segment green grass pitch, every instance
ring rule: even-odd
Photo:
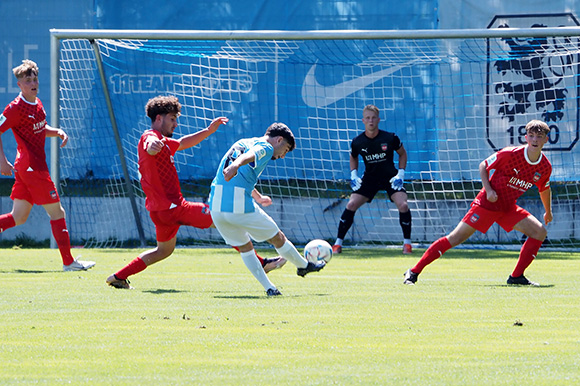
[[[416,262],[422,253],[421,249],[408,257],[393,249],[347,250],[333,258],[324,270],[300,279],[291,263],[269,274],[284,296],[269,299],[233,249],[177,249],[174,255],[131,278],[135,290],[118,290],[107,286],[104,279],[136,256],[140,250],[75,250],[98,264],[88,272],[63,272],[57,249],[0,249],[0,385],[443,385],[580,385],[580,254],[543,251],[525,274],[542,287],[508,287],[505,282],[517,259],[517,251],[452,250],[424,270],[415,286],[402,285],[402,273]],[[263,256],[273,256],[273,250],[262,251]]]

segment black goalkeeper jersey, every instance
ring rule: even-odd
[[[401,148],[402,144],[398,136],[393,133],[379,130],[378,136],[371,139],[366,136],[364,132],[354,138],[351,144],[351,155],[356,159],[359,155],[362,157],[365,167],[365,177],[389,178],[397,174],[398,171],[394,164],[394,152]]]

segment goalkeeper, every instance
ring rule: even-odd
[[[379,109],[373,105],[367,105],[363,110],[363,120],[365,131],[354,138],[351,144],[350,162],[352,194],[341,217],[338,229],[338,235],[333,248],[333,253],[341,253],[343,240],[353,223],[356,211],[364,204],[372,201],[375,195],[381,190],[385,190],[391,200],[397,206],[399,213],[399,222],[402,229],[404,241],[403,248],[403,254],[412,254],[411,237],[412,219],[407,200],[407,194],[403,185],[404,181],[405,168],[407,164],[407,153],[399,138],[396,134],[379,129]],[[365,166],[365,172],[361,179],[358,175],[359,154],[362,158]],[[394,164],[394,152],[398,153],[398,171]]]

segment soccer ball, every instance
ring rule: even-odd
[[[307,244],[304,249],[304,257],[310,262],[316,263],[323,260],[328,263],[331,258],[333,253],[332,248],[330,244],[324,240],[318,239],[314,239]]]

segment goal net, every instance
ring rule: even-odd
[[[210,184],[223,154],[236,139],[262,135],[273,121],[285,122],[294,132],[298,147],[284,159],[272,161],[261,177],[257,189],[273,198],[273,204],[265,209],[290,239],[301,245],[316,237],[334,241],[340,217],[350,194],[349,152],[351,139],[363,131],[362,108],[371,103],[380,109],[381,129],[397,133],[409,154],[405,184],[413,217],[412,241],[424,246],[452,230],[461,219],[481,186],[478,163],[502,147],[524,145],[524,125],[531,119],[545,120],[552,129],[545,151],[553,166],[552,182],[554,223],[548,225],[548,245],[576,249],[579,245],[578,200],[580,165],[574,162],[579,134],[580,29],[547,27],[526,29],[502,28],[483,30],[392,31],[232,32],[52,30],[55,67],[56,123],[70,134],[69,144],[58,153],[61,189],[73,243],[93,247],[127,246],[155,240],[154,228],[145,209],[137,165],[137,143],[142,132],[151,126],[143,108],[149,98],[159,95],[176,95],[183,106],[175,138],[206,128],[215,117],[228,116],[231,121],[197,147],[176,153],[175,161],[185,198],[194,201],[207,201]],[[372,202],[359,209],[345,241],[346,245],[400,245],[402,238],[397,207],[381,191]],[[520,245],[522,234],[504,231],[495,224],[486,235],[477,233],[467,243],[491,247]],[[218,231],[182,227],[178,235],[178,244],[223,245]],[[536,188],[532,188],[518,202],[542,221],[544,211]]]

